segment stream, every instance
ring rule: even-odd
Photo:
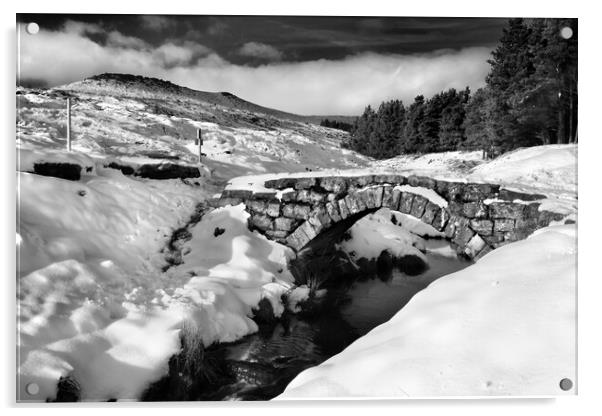
[[[339,352],[377,326],[387,321],[409,302],[413,296],[438,278],[467,267],[471,262],[458,258],[445,240],[427,240],[428,271],[416,276],[410,276],[394,270],[388,282],[377,278],[357,281],[342,295],[343,299],[337,306],[328,309],[315,318],[300,317],[288,313],[277,325],[267,326],[261,325],[258,333],[248,336],[237,342],[218,346],[235,381],[217,386],[210,392],[204,392],[200,400],[269,400],[280,394],[295,376],[307,368],[318,365]]]

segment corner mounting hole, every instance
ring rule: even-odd
[[[34,22],[33,22],[26,24],[26,32],[31,35],[34,35],[38,33],[40,28],[38,24]]]
[[[573,387],[573,383],[571,379],[567,378],[565,378],[561,380],[559,384],[560,388],[564,391],[568,391]]]
[[[570,39],[573,35],[573,31],[571,27],[565,26],[567,27],[563,27],[560,31],[560,34],[563,39]]]
[[[38,385],[35,383],[30,383],[26,385],[26,392],[30,395],[34,395],[38,394],[40,390]]]

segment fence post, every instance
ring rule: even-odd
[[[196,140],[198,144],[198,162],[201,163],[202,157],[202,146],[203,142],[202,137],[202,133],[200,128],[197,128],[197,138]]]
[[[71,143],[71,99],[69,96],[67,99],[67,150],[70,152],[72,148]]]

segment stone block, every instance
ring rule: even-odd
[[[468,219],[452,214],[445,228],[444,233],[447,238],[452,239],[454,238],[458,230],[458,229],[467,227],[469,224]]]
[[[276,192],[257,192],[253,194],[251,198],[257,200],[267,200],[274,199],[276,196]]]
[[[457,182],[449,182],[446,188],[445,193],[439,193],[449,202],[458,201],[462,201],[464,190],[465,184]]]
[[[260,230],[265,231],[269,229],[272,229],[273,221],[269,216],[261,214],[255,214],[257,215],[253,215],[249,218],[250,224],[252,227]]]
[[[339,213],[342,219],[344,219],[351,215],[347,206],[346,201],[345,199],[339,199],[337,202],[337,204],[339,209]]]
[[[316,186],[316,178],[310,177],[306,178],[297,178],[293,186],[295,190],[309,189],[315,186]]]
[[[451,214],[463,216],[464,214],[464,203],[455,201],[452,201],[448,203],[448,210],[449,210]]]
[[[326,204],[326,209],[328,213],[328,214],[333,222],[338,222],[342,220],[339,210],[339,206],[337,202],[330,202]]]
[[[382,204],[383,187],[379,186],[377,187],[371,187],[358,191],[358,194],[361,194],[361,200],[365,202],[366,207],[370,209],[375,208],[380,208]]]
[[[303,231],[307,237],[311,240],[316,237],[318,233],[309,221],[310,220],[307,220],[300,226]]]
[[[401,193],[400,189],[396,189],[392,186],[383,186],[383,192],[382,207],[390,208],[392,210],[398,210]]]
[[[486,246],[486,242],[476,233],[466,244],[464,248],[464,252],[468,257],[473,258],[483,250]]]
[[[267,202],[262,200],[247,200],[246,205],[247,209],[253,212],[258,213],[262,213],[262,214],[266,212]]]
[[[493,221],[485,219],[474,219],[470,221],[470,227],[476,232],[482,236],[489,236],[493,235]]]
[[[252,196],[253,192],[249,190],[227,189],[223,191],[221,196],[224,197],[235,198],[239,198],[244,200],[248,199]]]
[[[314,209],[310,215],[307,221],[312,225],[314,229],[318,234],[325,229],[326,229],[331,225],[332,221],[325,207],[319,207]]]
[[[324,202],[326,199],[326,194],[320,193],[312,189],[309,193],[309,202],[315,205]]]
[[[293,229],[295,224],[295,220],[291,218],[281,217],[279,217],[274,220],[274,229],[276,230],[289,232]]]
[[[309,190],[299,190],[298,192],[297,190],[296,200],[299,202],[307,203],[311,203],[312,202],[311,198],[311,194]]]
[[[462,213],[465,216],[469,218],[486,218],[488,214],[487,210],[487,206],[481,201],[477,202],[466,202],[463,204]]]
[[[450,218],[450,214],[447,210],[443,208],[439,208],[431,225],[436,229],[439,231],[443,231],[445,228]]]
[[[465,185],[464,190],[462,196],[463,201],[471,202],[478,201],[494,197],[497,193],[499,189],[499,185],[497,185],[471,183]]]
[[[424,223],[431,225],[440,209],[440,207],[432,202],[428,201],[421,219]]]
[[[454,236],[452,241],[457,245],[464,250],[469,241],[476,235],[473,230],[466,224],[462,224],[464,225],[459,226],[456,230],[455,236]]]
[[[266,236],[274,240],[279,240],[284,239],[289,235],[289,231],[277,230],[267,230],[265,233]]]
[[[522,219],[524,214],[525,209],[525,205],[517,203],[507,202],[492,202],[489,206],[490,217],[494,219],[503,218]]]
[[[354,194],[348,194],[344,199],[344,201],[348,209],[350,215],[353,215],[358,213],[362,211],[358,196],[356,193],[352,193]]]
[[[494,221],[494,231],[501,232],[505,232],[512,231],[514,230],[515,222],[513,219],[497,219],[495,220]]]
[[[287,178],[283,178],[265,181],[264,183],[264,187],[268,188],[277,189],[283,189],[290,188],[294,187],[296,180],[296,178],[285,177]]]
[[[433,179],[428,177],[411,175],[407,179],[409,185],[411,186],[418,187],[422,187],[430,189],[435,189],[436,187],[436,180]]]
[[[281,200],[284,202],[289,202],[296,201],[297,199],[297,191],[290,191],[288,192],[284,192],[282,195]]]
[[[278,201],[272,201],[267,203],[266,210],[266,214],[272,217],[279,217],[280,215],[280,202]]]
[[[327,191],[338,195],[344,193],[347,189],[347,183],[345,178],[337,177],[329,177],[327,178],[321,178],[319,182],[320,186]]]
[[[309,243],[310,239],[305,233],[302,227],[303,226],[299,226],[293,233],[286,238],[287,245],[297,251],[298,251],[302,248]]]
[[[382,174],[384,175],[375,175],[374,178],[374,183],[382,184],[401,185],[405,183],[406,183],[406,178],[404,176],[400,175],[386,174]]]
[[[362,188],[369,185],[373,183],[374,179],[374,175],[366,175],[362,176],[358,176],[350,177],[348,179],[348,187]]]
[[[493,246],[504,241],[504,233],[498,232],[493,232],[493,234],[488,236],[481,234],[482,238],[490,245]]]
[[[415,195],[411,193],[406,192],[402,192],[400,196],[400,199],[398,211],[403,213],[406,214],[410,214],[412,208],[413,202]]]
[[[415,195],[410,213],[413,216],[419,219],[421,218],[424,213],[426,206],[429,201],[428,199],[420,195]]]

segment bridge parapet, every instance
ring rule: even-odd
[[[337,225],[345,229],[364,216],[381,208],[388,208],[414,217],[442,232],[454,245],[459,253],[473,259],[478,259],[493,249],[524,238],[535,230],[563,218],[562,214],[539,209],[545,195],[521,193],[503,189],[497,184],[452,182],[421,176],[386,175],[312,177],[288,177],[265,181],[264,186],[269,192],[255,192],[247,190],[228,189],[223,192],[217,206],[244,204],[249,215],[249,227],[272,239],[299,251],[305,248],[318,236]]]

